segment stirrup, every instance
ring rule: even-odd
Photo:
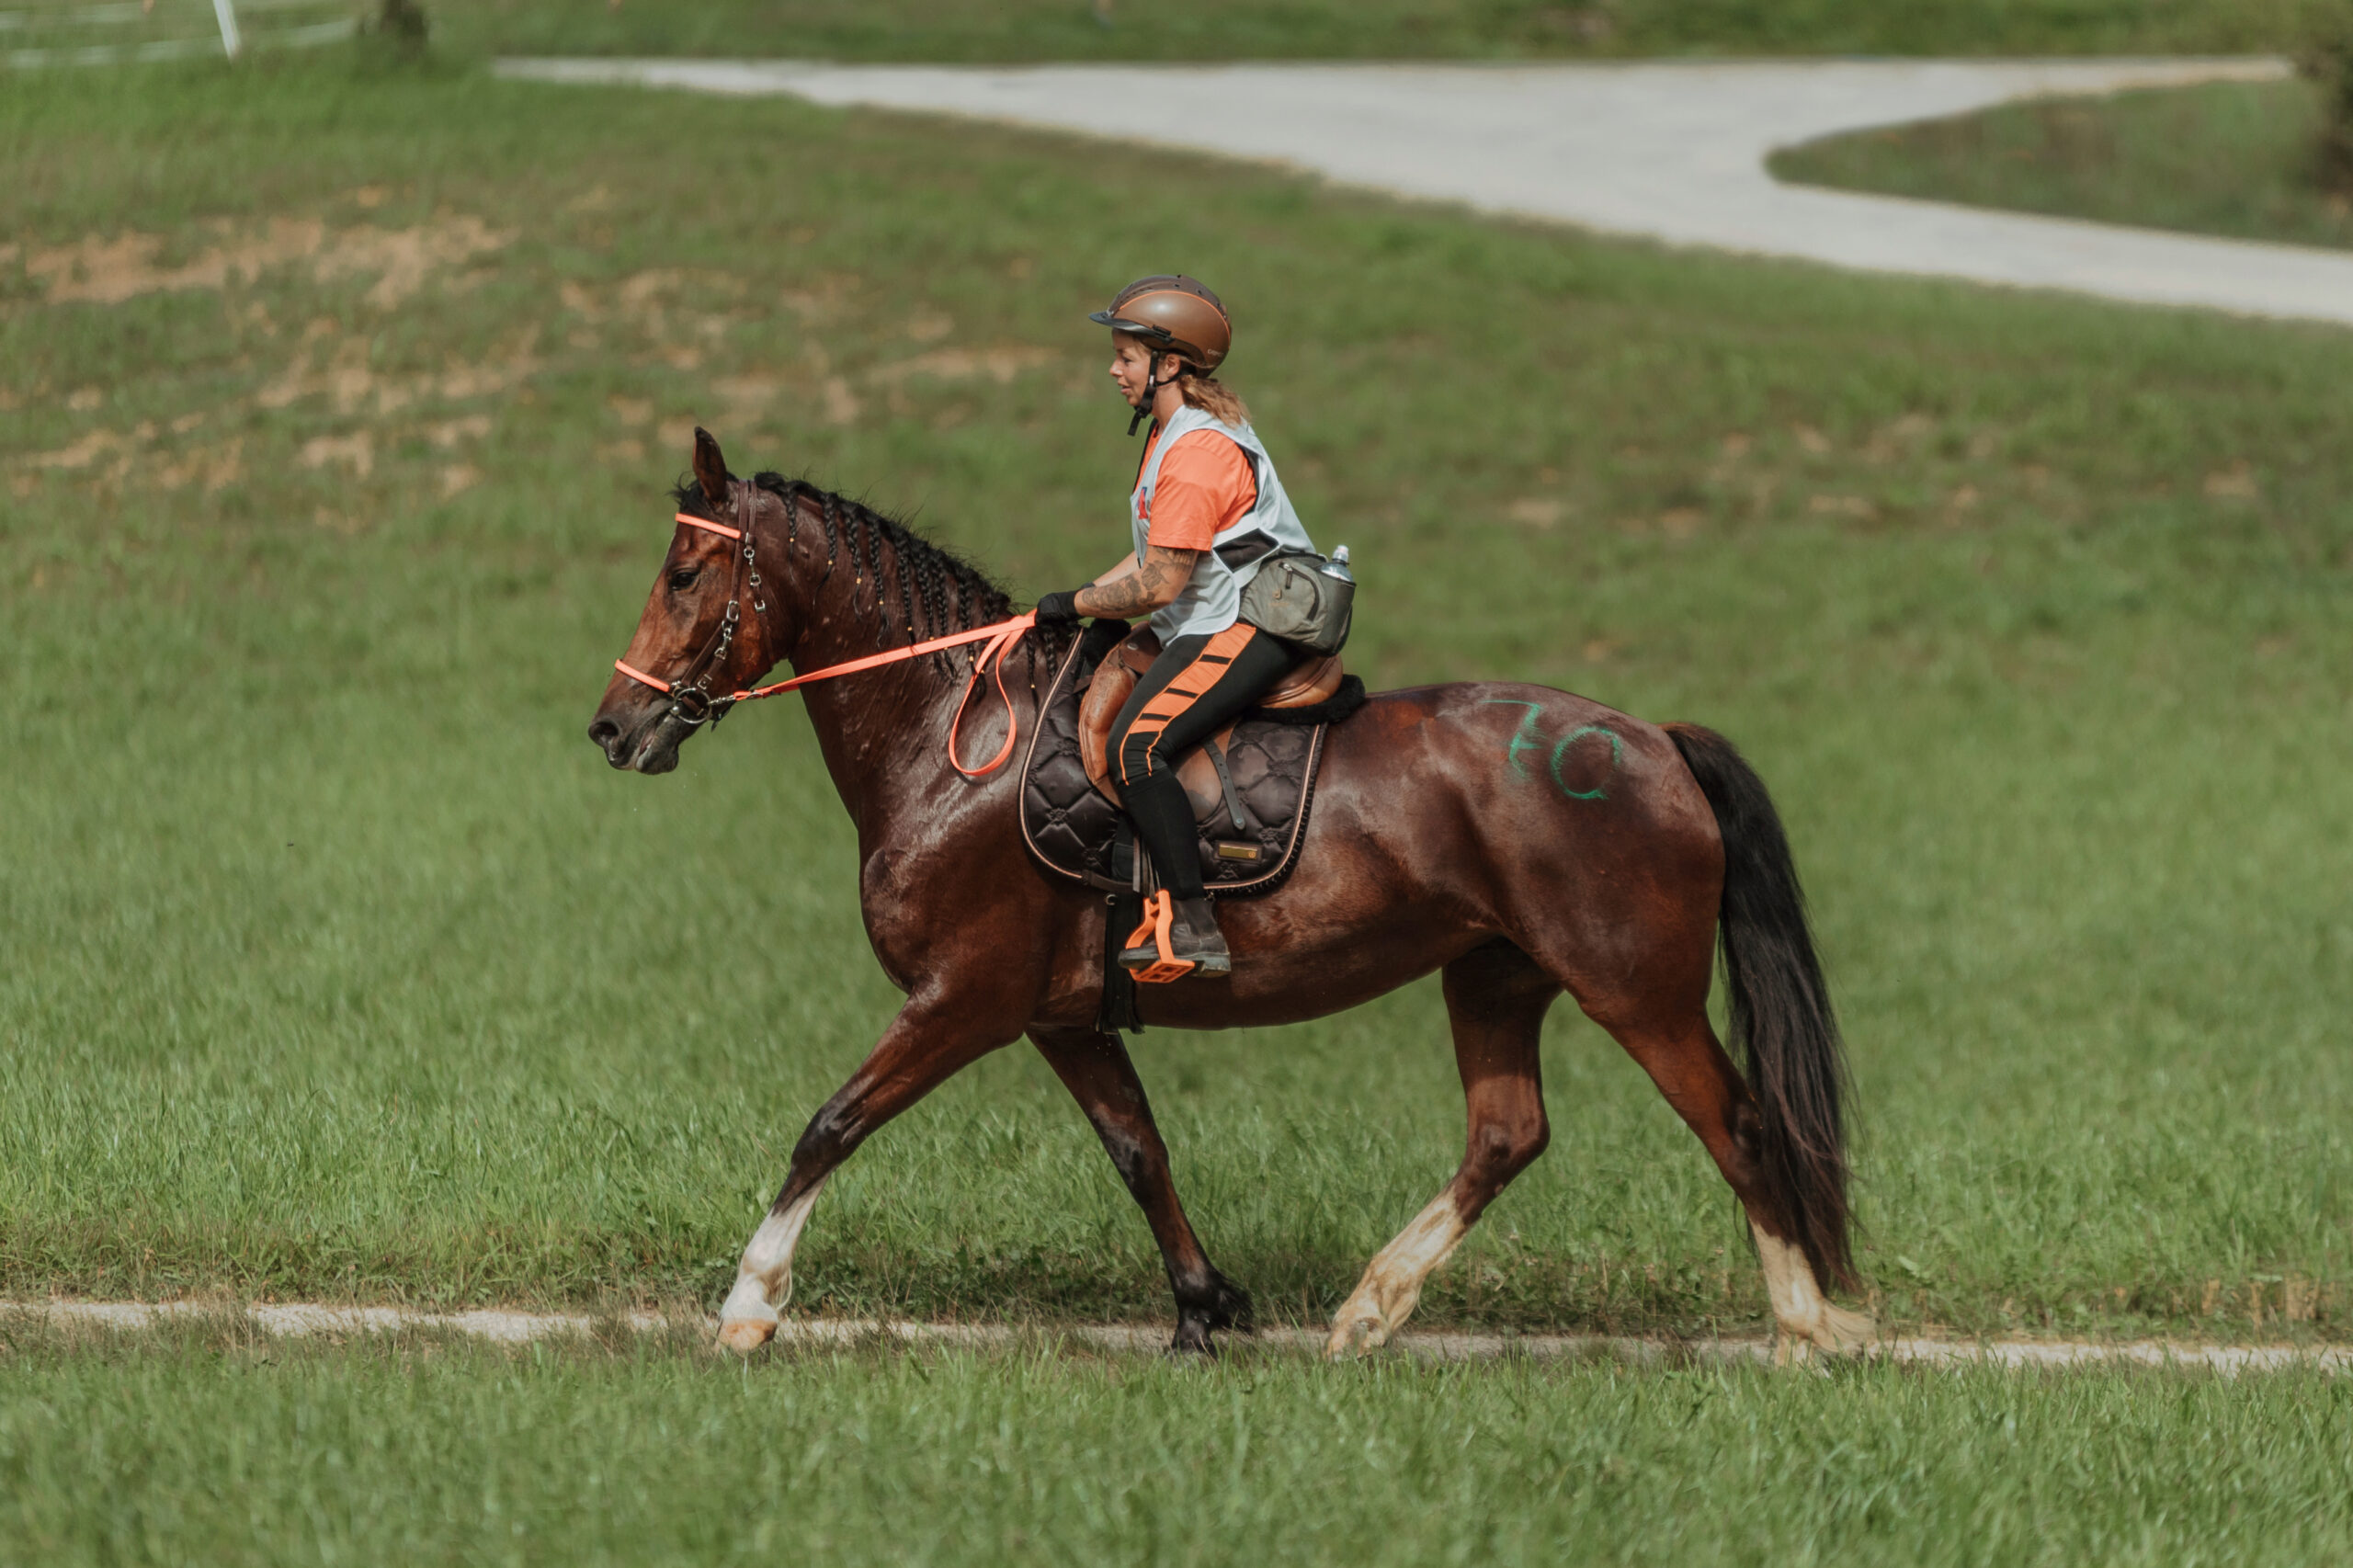
[[[1169,934],[1173,917],[1173,902],[1170,892],[1164,888],[1148,896],[1143,903],[1143,918],[1122,945],[1122,963],[1124,968],[1125,950],[1150,945],[1157,949],[1157,960],[1147,967],[1130,971],[1135,983],[1167,983],[1192,974],[1199,966],[1197,960],[1176,958],[1170,944]]]

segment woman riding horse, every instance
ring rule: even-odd
[[[1148,416],[1153,422],[1128,507],[1134,549],[1118,565],[1076,591],[1048,594],[1035,608],[1040,624],[1071,623],[1085,616],[1122,619],[1148,612],[1162,650],[1117,717],[1108,742],[1124,806],[1175,905],[1167,940],[1174,960],[1203,977],[1229,974],[1232,961],[1206,892],[1197,852],[1194,812],[1174,769],[1184,755],[1262,696],[1295,663],[1295,649],[1241,619],[1241,596],[1257,567],[1274,553],[1313,549],[1238,397],[1214,377],[1232,343],[1231,320],[1214,292],[1189,277],[1154,276],[1131,283],[1091,320],[1113,330],[1114,354],[1108,372],[1134,413],[1129,432]],[[1151,970],[1164,956],[1148,943],[1123,950],[1120,961],[1130,970]]]
[[[1468,1112],[1463,1156],[1450,1180],[1372,1261],[1334,1315],[1330,1352],[1357,1354],[1387,1343],[1413,1312],[1425,1281],[1549,1139],[1540,1051],[1546,1015],[1564,992],[1647,1073],[1738,1197],[1755,1238],[1775,1320],[1790,1347],[1851,1348],[1871,1334],[1869,1319],[1833,1306],[1824,1288],[1852,1283],[1840,1038],[1787,839],[1766,785],[1725,737],[1691,724],[1654,724],[1580,696],[1532,684],[1488,680],[1381,692],[1329,733],[1295,873],[1278,891],[1227,907],[1227,934],[1251,961],[1222,983],[1150,985],[1146,1019],[1154,1028],[1263,1028],[1335,1013],[1438,972]],[[1248,1294],[1214,1267],[1185,1211],[1144,1088],[1119,1035],[1098,1028],[1108,909],[1099,894],[1042,873],[1020,828],[1021,780],[994,761],[968,768],[953,748],[974,683],[1032,628],[1003,591],[969,564],[857,502],[776,473],[734,477],[715,437],[699,429],[667,550],[588,733],[612,767],[650,775],[675,769],[684,744],[783,662],[799,673],[760,693],[802,688],[820,755],[857,830],[860,915],[881,967],[906,998],[863,1062],[806,1122],[776,1199],[745,1246],[721,1312],[722,1343],[749,1352],[778,1332],[798,1247],[825,1182],[869,1138],[962,1068],[1027,1035],[1083,1109],[1147,1221],[1169,1272],[1176,1350],[1209,1352],[1214,1331],[1247,1324]],[[1179,607],[1199,571],[1216,594],[1240,573],[1217,547],[1252,518],[1289,512],[1247,427],[1182,400],[1214,347],[1152,312],[1193,305],[1131,300],[1112,320],[1144,353],[1122,380],[1160,422],[1134,507],[1140,565],[1056,605],[1060,616]],[[1182,436],[1209,457],[1250,452],[1250,505],[1155,548]],[[1169,762],[1185,733],[1147,701],[1130,725]],[[1725,1051],[1706,1005],[1720,936],[1727,1028],[1745,1072]],[[1041,687],[1006,688],[1011,723],[1040,722]],[[1066,629],[1023,642],[1045,666],[1076,655]],[[682,817],[665,830],[690,833],[757,831]],[[1194,707],[1219,680],[1174,679]],[[929,660],[926,649],[983,646],[965,660]],[[1182,838],[1160,856],[1170,876],[1188,863]],[[1217,635],[1256,643],[1227,612]],[[1195,676],[1226,671],[1195,650]],[[1171,279],[1158,291],[1211,303]],[[1190,557],[1154,570],[1156,548]]]

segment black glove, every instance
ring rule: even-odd
[[[1034,612],[1035,623],[1040,626],[1074,625],[1082,618],[1074,604],[1078,590],[1051,593],[1037,601]]]

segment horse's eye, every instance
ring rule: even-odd
[[[695,567],[683,567],[671,572],[668,580],[668,585],[674,591],[682,591],[693,585],[699,574],[699,569]]]

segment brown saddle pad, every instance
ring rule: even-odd
[[[1248,896],[1270,892],[1287,877],[1298,855],[1327,728],[1364,701],[1362,682],[1342,675],[1336,659],[1311,660],[1267,696],[1288,695],[1291,708],[1254,707],[1212,739],[1225,762],[1231,794],[1203,749],[1181,758],[1177,772],[1195,805],[1204,881],[1216,897]],[[1128,639],[1117,623],[1097,623],[1072,650],[1049,688],[1025,758],[1020,824],[1030,850],[1051,872],[1104,890],[1129,889],[1134,874],[1122,812],[1097,782],[1109,722],[1158,648],[1148,629]]]

